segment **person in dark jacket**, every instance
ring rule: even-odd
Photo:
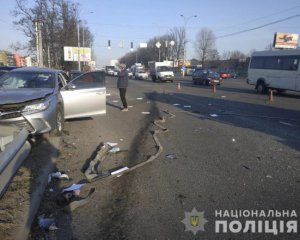
[[[124,111],[128,111],[128,108],[126,98],[126,92],[128,85],[128,73],[126,69],[126,65],[124,64],[120,64],[120,68],[121,70],[118,77],[117,84],[118,89],[119,87],[120,97],[123,105],[123,109],[120,111],[126,112]]]

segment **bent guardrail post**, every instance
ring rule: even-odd
[[[1,198],[8,186],[10,182],[14,176],[21,165],[28,155],[31,149],[31,145],[27,140],[29,132],[24,128],[16,135],[14,135],[16,129],[8,127],[1,127],[0,140],[1,145],[1,149],[5,149],[1,152],[0,150],[0,198]]]

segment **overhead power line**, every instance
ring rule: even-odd
[[[267,26],[273,25],[277,23],[283,22],[294,18],[300,17],[300,14],[296,14],[298,15],[294,15],[283,19],[278,20],[268,23],[252,28],[251,28],[244,30],[232,33],[219,36],[216,37],[216,39],[223,38],[236,35],[248,32],[262,28],[266,27]]]

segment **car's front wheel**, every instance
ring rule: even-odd
[[[50,134],[53,136],[61,136],[63,132],[64,120],[64,115],[62,106],[58,106],[57,108],[56,115],[56,120],[54,129],[52,130]]]

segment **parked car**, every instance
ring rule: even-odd
[[[227,72],[220,72],[220,76],[222,79],[226,79],[231,78],[231,74]]]
[[[88,72],[81,75],[68,83],[67,82],[63,71],[45,68],[27,67],[16,69],[0,77],[0,125],[15,125],[21,128],[25,127],[31,134],[40,134],[50,132],[60,135],[63,130],[64,119],[87,117],[104,114],[106,113],[106,98],[105,73],[100,71]]]
[[[209,70],[202,69],[198,69],[196,70],[195,70],[192,76],[193,82],[193,84],[212,85],[215,84],[217,85],[220,85],[221,82],[220,75],[216,72]]]
[[[144,79],[148,79],[148,74],[149,73],[145,72],[145,70],[137,70],[135,74],[135,79],[142,79],[143,80]]]

